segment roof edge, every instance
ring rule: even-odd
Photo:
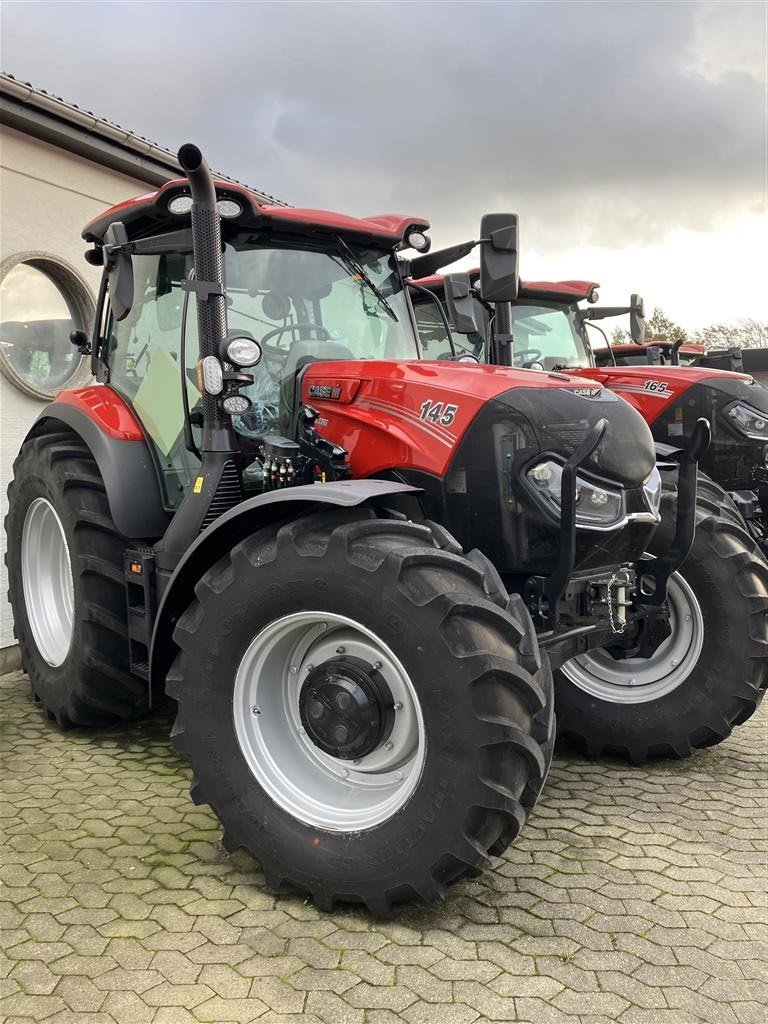
[[[116,124],[112,123],[33,86],[19,81],[9,74],[0,72],[0,123],[101,165],[158,187],[182,174],[177,158],[173,152]],[[256,195],[272,205],[285,206],[290,205],[258,189],[247,186]],[[218,178],[239,184],[235,179],[217,173]]]

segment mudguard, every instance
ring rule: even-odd
[[[411,519],[421,518],[417,498],[420,488],[392,481],[376,479],[361,479],[322,484],[304,485],[265,493],[244,501],[220,517],[198,537],[182,557],[163,592],[155,620],[150,651],[150,693],[156,697],[163,692],[165,677],[177,650],[172,637],[175,621],[192,600],[195,585],[213,563],[240,541],[258,529],[289,516],[294,517],[322,506],[352,507],[405,495],[409,496],[413,506]]]
[[[135,540],[151,540],[161,537],[167,528],[170,518],[164,508],[156,468],[147,442],[142,439],[124,439],[107,432],[79,406],[62,400],[58,400],[44,407],[27,436],[34,436],[54,421],[62,423],[80,436],[92,453],[104,482],[111,515],[118,530],[127,538]]]

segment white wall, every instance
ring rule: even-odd
[[[94,301],[100,273],[82,259],[86,246],[80,236],[83,226],[99,212],[121,200],[153,190],[154,186],[118,173],[34,139],[12,129],[0,127],[0,260],[25,251],[44,252],[67,263],[91,284]],[[24,436],[45,403],[26,396],[0,374],[0,517],[4,518],[7,508],[6,493],[13,461]],[[0,649],[14,643],[10,611],[7,601],[7,580],[4,559],[6,540],[3,530],[0,539]]]

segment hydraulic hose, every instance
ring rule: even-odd
[[[220,218],[217,208],[216,193],[213,178],[199,148],[192,144],[183,144],[178,152],[178,160],[189,181],[193,202],[191,211],[195,273],[194,282],[190,282],[196,291],[199,346],[200,358],[219,355],[221,344],[227,333],[227,311],[224,290],[223,259]],[[226,418],[215,396],[203,395],[204,422],[213,428],[224,424]]]

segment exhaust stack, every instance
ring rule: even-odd
[[[213,178],[199,148],[188,142],[178,150],[178,160],[189,181],[193,202],[191,214],[192,224],[195,279],[186,283],[196,295],[199,347],[199,357],[219,356],[221,344],[227,334],[227,315],[224,283],[221,229]],[[213,427],[222,425],[226,419],[215,397],[204,394],[203,407],[205,425]]]

